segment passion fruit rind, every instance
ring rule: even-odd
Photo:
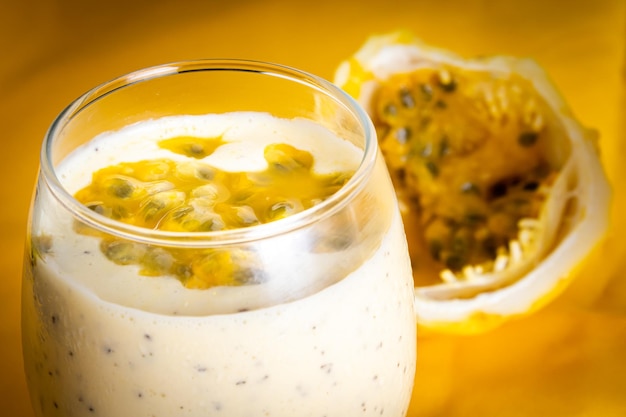
[[[127,224],[158,230],[181,232],[207,232],[249,227],[278,220],[303,211],[327,199],[346,183],[353,172],[340,172],[321,174],[313,172],[314,159],[310,153],[282,143],[268,145],[263,152],[268,166],[263,172],[227,172],[198,161],[195,154],[213,152],[218,147],[202,138],[197,138],[197,147],[190,137],[167,139],[162,147],[189,157],[189,161],[183,162],[165,159],[124,162],[101,169],[93,173],[92,182],[75,194],[76,199],[99,214]],[[138,265],[140,274],[147,276],[169,275],[177,278],[188,288],[210,288],[215,286],[254,284],[263,282],[265,278],[258,260],[253,251],[245,249],[217,249],[195,250],[155,247],[109,236],[76,222],[75,228],[79,233],[96,235],[101,238],[100,250],[109,260],[119,265]],[[198,149],[189,156],[190,149]]]
[[[566,287],[572,269],[601,239],[607,229],[610,190],[599,159],[595,134],[579,124],[542,69],[533,60],[510,57],[462,58],[448,51],[427,46],[406,31],[371,37],[354,56],[339,66],[334,80],[365,107],[375,124],[384,156],[392,175],[403,213],[415,272],[418,319],[423,326],[468,331],[490,328],[515,315],[529,313],[544,305]],[[426,278],[433,270],[440,280]]]

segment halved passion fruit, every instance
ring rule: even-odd
[[[574,270],[602,239],[607,230],[610,190],[599,159],[595,134],[578,123],[541,68],[532,60],[507,57],[463,59],[447,51],[426,46],[406,32],[371,37],[354,56],[340,65],[334,81],[353,96],[366,108],[376,127],[380,145],[397,191],[410,249],[416,287],[416,306],[419,323],[425,327],[464,332],[473,332],[491,328],[511,317],[529,314],[555,298],[575,277]]]

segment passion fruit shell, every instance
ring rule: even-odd
[[[505,56],[465,59],[449,51],[428,46],[404,31],[370,38],[354,56],[340,64],[335,75],[335,82],[360,102],[374,121],[383,153],[393,179],[402,211],[414,268],[417,321],[424,328],[467,333],[490,329],[513,317],[530,314],[554,300],[576,277],[575,270],[604,238],[608,228],[611,191],[600,161],[596,133],[580,124],[541,67],[534,60]]]

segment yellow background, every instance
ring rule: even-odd
[[[5,190],[0,195],[0,416],[31,416],[22,368],[19,334],[19,298],[23,243],[31,193],[37,171],[39,147],[48,125],[64,106],[86,90],[110,78],[146,66],[181,59],[220,57],[259,59],[291,65],[330,79],[338,62],[352,54],[370,34],[408,27],[427,42],[467,55],[503,53],[536,58],[547,70],[583,123],[600,130],[603,161],[616,191],[612,231],[607,241],[581,272],[591,278],[610,277],[610,284],[591,305],[560,303],[527,319],[518,320],[486,335],[458,337],[423,335],[420,339],[416,384],[410,414],[416,416],[626,416],[626,280],[622,271],[626,265],[626,220],[626,107],[625,102],[626,2],[622,0],[549,0],[509,1],[483,0],[346,1],[336,0],[287,1],[219,0],[120,0],[98,1],[66,0],[3,0],[0,5],[0,119],[3,133],[0,137],[0,177]]]

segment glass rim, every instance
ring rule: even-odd
[[[111,79],[87,91],[65,107],[53,121],[45,135],[40,154],[40,169],[42,178],[54,197],[79,221],[103,232],[137,242],[174,247],[203,248],[250,242],[284,234],[304,227],[331,215],[348,203],[364,186],[372,172],[378,154],[378,145],[373,123],[367,113],[356,100],[336,85],[316,75],[285,65],[255,60],[211,58],[179,61],[143,68]],[[53,146],[58,133],[83,109],[104,96],[131,85],[159,78],[193,72],[205,72],[209,71],[248,72],[278,77],[302,84],[326,95],[342,106],[357,120],[364,133],[364,149],[359,165],[352,176],[340,189],[325,200],[308,209],[282,219],[253,226],[215,231],[199,232],[182,232],[151,229],[120,222],[97,213],[78,201],[65,188],[58,177],[52,160]]]

